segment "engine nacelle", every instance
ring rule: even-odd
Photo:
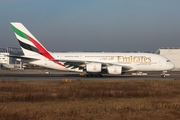
[[[86,71],[89,72],[95,73],[100,72],[101,72],[102,68],[102,64],[100,63],[90,63],[86,64]]]
[[[109,66],[108,68],[107,66],[108,73],[111,74],[122,74],[122,67],[120,66]]]

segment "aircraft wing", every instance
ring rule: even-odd
[[[129,70],[133,68],[130,66],[125,65],[121,65],[114,63],[106,63],[93,61],[89,61],[75,60],[56,60],[54,61],[59,61],[64,63],[64,67],[65,66],[68,68],[72,68],[73,69],[77,68],[82,69],[87,66],[86,65],[86,64],[91,63],[101,63],[102,65],[102,69],[105,69],[109,66],[121,66],[123,70]]]

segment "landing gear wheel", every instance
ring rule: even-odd
[[[163,78],[167,77],[163,74],[160,76]]]
[[[89,73],[91,74],[85,74],[84,77],[102,77],[102,74],[93,74]]]
[[[98,74],[98,77],[102,77],[102,74]]]
[[[161,77],[163,78],[167,77],[166,76],[167,71],[162,71]]]
[[[100,77],[100,74],[97,74],[97,77]]]

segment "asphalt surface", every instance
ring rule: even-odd
[[[140,75],[134,75],[128,74],[115,76],[111,75],[105,75],[102,77],[96,78],[98,77],[86,77],[88,78],[79,75],[79,73],[68,72],[50,71],[33,70],[15,71],[2,71],[1,69],[0,74],[0,81],[9,80],[26,81],[59,81],[65,79],[69,79],[73,81],[74,80],[180,80],[180,73],[179,75],[177,71],[176,74],[170,74],[170,76],[166,76],[166,78],[162,78],[160,77],[160,73],[156,74]]]

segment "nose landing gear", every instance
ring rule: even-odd
[[[167,71],[163,71],[161,75],[162,78],[165,78],[166,76]]]
[[[162,74],[161,73],[161,77],[164,78],[167,76]]]

